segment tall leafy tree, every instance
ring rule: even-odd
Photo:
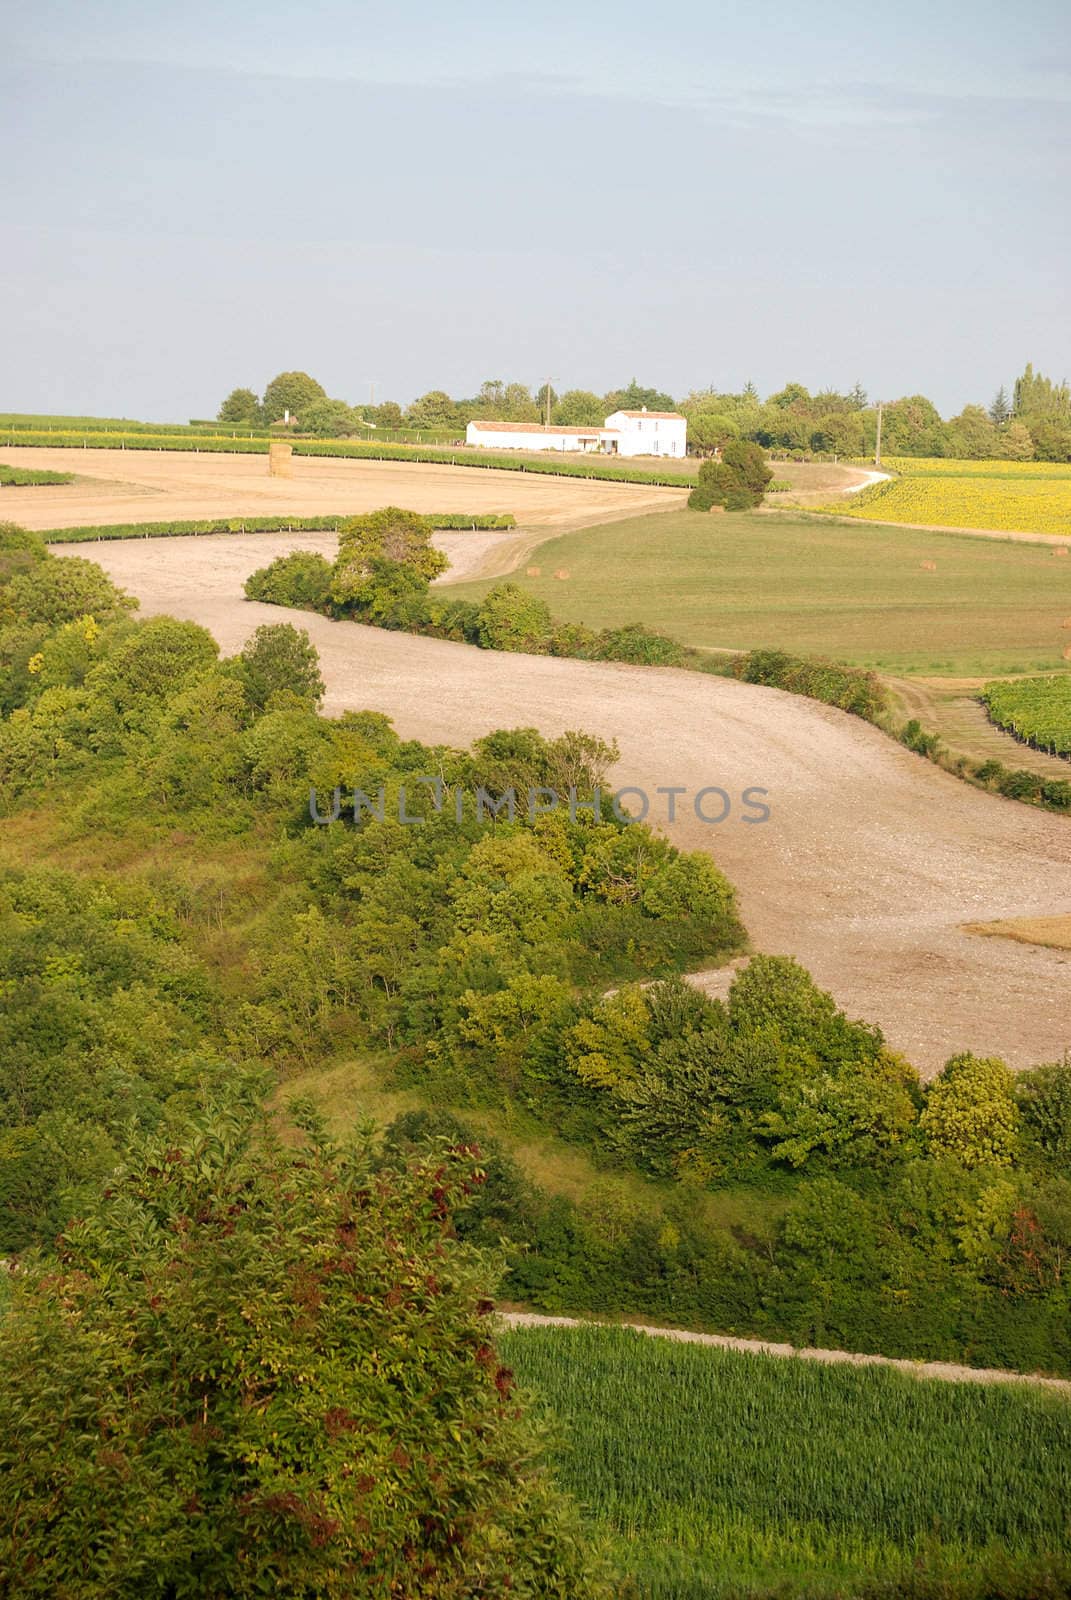
[[[311,1121],[303,1144],[285,1148],[258,1114],[253,1086],[194,1118],[182,1137],[138,1144],[104,1191],[59,1240],[59,1261],[22,1263],[0,1326],[0,1570],[23,1600],[77,1594],[82,1600],[283,1595],[340,1600],[419,1594],[425,1600],[464,1600],[467,1596],[594,1597],[606,1591],[590,1573],[572,1512],[541,1469],[541,1442],[517,1402],[512,1374],[497,1357],[487,1295],[489,1260],[455,1237],[453,1213],[484,1177],[475,1148],[445,1146],[406,1165],[383,1165],[367,1142],[335,1147]]]
[[[248,388],[233,389],[223,402],[218,413],[218,421],[235,424],[255,424],[261,420],[261,407],[257,396],[253,390]]]
[[[279,374],[270,381],[265,390],[262,408],[264,420],[269,423],[281,420],[287,412],[294,418],[301,419],[302,411],[317,401],[326,400],[328,395],[322,385],[304,371],[287,371]]]
[[[606,414],[618,410],[640,410],[645,407],[649,410],[675,410],[675,403],[672,397],[664,392],[642,386],[633,378],[628,385],[618,391],[612,391],[605,396]]]

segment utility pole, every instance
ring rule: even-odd
[[[881,446],[883,414],[883,404],[879,402],[877,408],[876,442],[875,449],[875,466],[880,469],[882,464],[881,459]]]

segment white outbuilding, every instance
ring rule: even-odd
[[[642,410],[618,410],[606,418],[604,427],[570,426],[546,426],[541,424],[475,420],[467,424],[466,443],[472,446],[509,450],[556,450],[565,452],[617,454],[623,456],[684,456],[686,452],[687,423],[685,418],[677,413]]]

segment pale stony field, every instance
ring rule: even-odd
[[[1065,819],[979,792],[908,752],[871,726],[836,710],[782,692],[679,671],[492,652],[246,602],[241,589],[248,573],[293,547],[332,549],[330,536],[261,534],[122,541],[56,547],[100,562],[116,582],[140,598],[144,615],[165,612],[207,625],[227,652],[236,651],[259,624],[288,618],[306,627],[321,656],[329,713],[366,707],[388,713],[403,736],[461,747],[497,727],[536,726],[549,736],[578,727],[619,741],[622,754],[612,782],[642,786],[652,798],[650,818],[681,846],[708,850],[736,885],[755,948],[797,956],[852,1015],[879,1022],[893,1045],[929,1074],[959,1049],[1001,1054],[1017,1067],[1059,1057],[1071,1039],[1071,954],[963,932],[962,924],[1063,914],[1071,904],[1071,831]],[[710,784],[736,795],[752,784],[767,789],[771,820],[748,826],[735,813],[719,827],[697,821],[689,797]],[[656,789],[672,784],[688,789],[674,823]]]

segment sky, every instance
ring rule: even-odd
[[[680,397],[696,388],[865,387],[874,399],[926,392],[946,416],[1010,383],[1028,360],[1057,379],[1071,373],[1071,7],[1063,0],[910,0],[871,9],[840,1],[622,0],[606,5],[346,0],[148,6],[144,0],[0,0],[0,409],[170,420],[212,416],[232,386],[262,387],[276,371],[301,367],[346,401],[409,399],[431,388],[472,395],[486,378],[604,391],[634,378]]]

